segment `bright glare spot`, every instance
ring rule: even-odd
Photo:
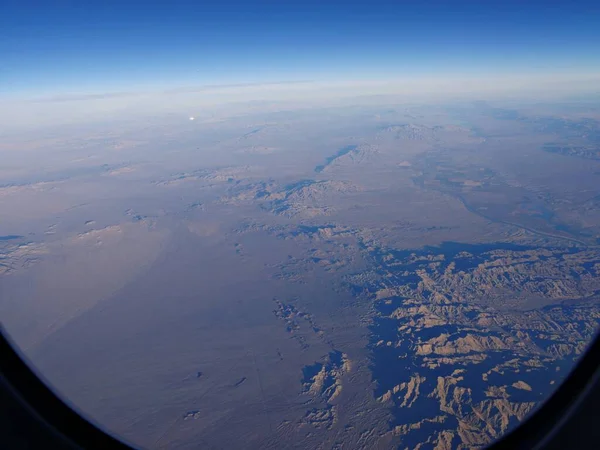
[[[194,120],[194,117],[190,117],[189,120],[192,121]]]

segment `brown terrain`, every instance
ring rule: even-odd
[[[586,105],[569,107],[572,116],[554,113],[561,105],[493,105],[481,102],[439,106],[391,105],[319,108],[176,122],[172,117],[154,126],[128,125],[13,136],[0,144],[5,163],[0,172],[0,314],[2,325],[45,380],[82,413],[124,439],[144,448],[359,448],[478,449],[515,426],[551,394],[585,350],[600,321],[600,112]]]

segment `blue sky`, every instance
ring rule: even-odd
[[[362,2],[313,1],[293,2],[284,1],[160,1],[68,0],[52,1],[4,0],[0,9],[0,93],[12,95],[46,94],[72,92],[104,92],[195,85],[277,81],[388,78],[417,75],[529,73],[559,71],[600,72],[600,2],[510,1],[406,1],[385,2],[374,0]]]

